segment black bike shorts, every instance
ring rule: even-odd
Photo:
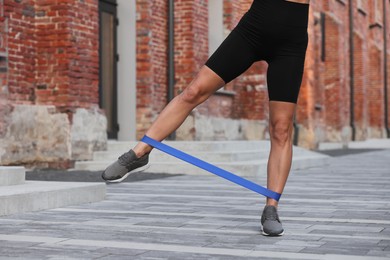
[[[267,79],[267,84],[269,100],[283,101],[297,103],[298,96],[302,80],[306,52],[308,41],[308,35],[307,31],[308,21],[309,4],[305,4],[281,0],[254,0],[251,5],[250,9],[244,14],[237,25],[204,64],[212,70],[223,79],[226,84],[247,70],[254,62],[262,60],[268,62]]]

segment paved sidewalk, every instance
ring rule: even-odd
[[[280,203],[280,216],[286,231],[284,236],[273,238],[260,235],[259,226],[260,216],[265,198],[213,175],[207,176],[184,176],[108,185],[107,199],[97,203],[0,218],[0,259],[157,259],[353,259],[390,259],[390,149],[330,158],[331,166],[324,168],[314,168],[292,172]],[[265,185],[265,175],[256,181]]]

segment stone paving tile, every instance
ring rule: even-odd
[[[378,250],[369,250],[369,252],[365,255],[370,256],[372,256],[383,257],[387,259],[390,259],[390,252],[386,251]]]
[[[1,241],[0,254],[1,257],[2,253],[2,252],[4,248],[9,248],[16,247],[14,248],[23,247],[28,247],[33,246],[41,243],[39,242],[23,242],[5,241]]]
[[[335,254],[340,255],[359,256],[365,256],[369,253],[369,249],[358,249],[342,248],[332,247],[328,247],[324,246],[326,247],[313,248],[309,247],[304,248],[298,252],[300,253],[304,253],[323,254]]]
[[[215,176],[177,176],[165,179],[156,179],[107,186],[107,197],[105,201],[52,210],[0,217],[0,234],[5,240],[0,241],[0,259],[7,258],[17,259],[18,257],[28,255],[30,259],[210,259],[248,259],[239,255],[249,251],[275,253],[275,259],[280,258],[281,253],[297,253],[297,259],[309,253],[316,256],[330,254],[344,255],[390,258],[390,196],[387,191],[390,190],[390,150],[385,150],[332,158],[329,166],[298,170],[291,173],[287,186],[280,203],[279,211],[286,233],[281,237],[265,237],[260,234],[260,215],[266,199]],[[68,243],[39,242],[39,237],[62,238],[76,241]],[[199,249],[216,249],[213,254],[199,253]],[[265,184],[265,175],[254,181]],[[8,235],[18,235],[14,238],[5,239]],[[84,246],[77,245],[77,241],[84,241]],[[137,243],[142,243],[144,249],[138,248]]]
[[[128,249],[116,248],[100,248],[98,249],[93,252],[98,253],[107,254],[101,259],[108,259],[112,257],[114,255],[123,256],[127,256],[127,260],[128,258],[129,260],[130,256],[136,256],[141,255],[150,251],[146,250]]]
[[[104,253],[96,253],[90,250],[86,249],[81,249],[77,250],[73,249],[68,249],[61,247],[57,247],[55,248],[51,247],[39,246],[21,247],[16,250],[15,247],[3,247],[2,245],[0,253],[0,258],[8,258],[13,259],[18,258],[26,260],[27,259],[92,259],[102,257],[108,254]]]
[[[247,257],[229,256],[223,255],[219,256],[217,255],[197,254],[191,253],[177,253],[179,252],[174,253],[161,251],[149,251],[149,252],[139,255],[138,255],[137,259],[142,260],[156,259],[161,260],[161,259],[176,260],[230,260],[234,260],[255,259],[259,259],[256,257]],[[263,258],[263,257],[260,259],[269,260],[277,260],[282,258]]]

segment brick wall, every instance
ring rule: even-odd
[[[317,142],[324,141],[346,142],[351,139],[350,116],[350,66],[349,59],[350,55],[349,42],[349,1],[343,0],[334,0],[332,1],[313,1],[311,4],[309,32],[309,43],[306,62],[306,69],[298,102],[297,117],[298,122],[305,130],[305,135],[300,136],[302,146],[315,147]],[[358,2],[353,1],[354,33],[353,31],[354,51],[353,55],[354,59],[353,69],[354,75],[354,122],[356,130],[356,140],[362,140],[372,137],[383,137],[384,117],[383,43],[383,22],[382,1],[361,1],[362,5],[358,5]],[[321,49],[322,39],[320,17],[322,11],[325,15],[325,60],[321,61]],[[311,134],[317,134],[313,139]],[[306,88],[311,86],[312,90]],[[304,143],[307,138],[309,142]]]
[[[4,0],[4,14],[9,23],[7,100],[13,104],[55,105],[60,111],[71,113],[75,108],[96,106],[98,102],[98,0]],[[348,1],[344,0],[312,1],[310,9],[309,42],[304,76],[298,101],[297,122],[302,128],[300,135],[301,145],[314,148],[319,141],[344,141],[350,139],[350,115],[349,40]],[[354,75],[354,113],[358,139],[383,136],[384,122],[384,78],[383,22],[382,0],[374,1],[361,1],[362,6],[354,5]],[[137,0],[137,138],[141,137],[151,123],[166,104],[167,76],[167,1],[155,1]],[[207,0],[176,0],[175,5],[175,95],[183,90],[193,79],[208,57],[208,23]],[[242,75],[224,87],[236,95],[216,94],[196,110],[202,115],[237,119],[268,120],[268,95],[266,85],[267,63],[258,61]],[[251,0],[236,1],[224,0],[224,15],[225,37],[231,31],[251,4]],[[322,37],[319,23],[320,11],[325,13],[325,60],[321,60],[321,49]],[[389,35],[387,53],[390,61],[390,37]],[[390,14],[386,24],[390,32]],[[390,66],[388,66],[388,81],[390,84]],[[387,10],[390,10],[390,3],[386,0]],[[0,122],[0,134],[4,124]],[[390,101],[390,86],[388,93]]]
[[[1,146],[0,163],[8,165],[19,164],[42,167],[49,167],[60,168],[72,166],[71,149],[70,142],[75,149],[79,144],[73,141],[76,137],[84,147],[83,154],[88,153],[89,145],[97,140],[89,140],[91,136],[80,138],[71,133],[73,113],[82,108],[87,108],[94,112],[87,111],[84,120],[88,120],[97,114],[101,116],[97,109],[98,101],[99,60],[98,55],[99,44],[98,21],[98,0],[4,0],[4,17],[8,22],[8,43],[7,86],[2,88],[0,95],[0,138]],[[105,123],[98,126],[84,125],[84,127],[105,133]],[[103,146],[106,140],[102,138]],[[25,116],[26,120],[19,120]],[[82,134],[85,129],[79,130]],[[25,130],[25,135],[21,134]]]
[[[379,131],[381,129],[377,129],[383,126],[384,119],[383,88],[383,74],[381,69],[382,68],[382,53],[378,47],[374,45],[371,45],[369,51],[370,49],[370,59],[369,61],[370,67],[368,76],[369,80],[369,90],[366,97],[368,100],[368,106],[370,118],[369,122],[371,127]],[[377,133],[373,135],[377,135],[380,133]],[[380,135],[375,137],[381,137]]]
[[[369,58],[368,62],[369,66],[367,73],[368,77],[368,87],[367,96],[368,102],[367,102],[369,117],[369,137],[380,138],[384,135],[383,129],[385,128],[384,121],[384,61],[383,38],[383,26],[384,22],[383,17],[383,1],[370,1],[368,8],[369,11],[366,17],[369,27],[367,47],[368,48]]]
[[[167,30],[168,26],[167,23],[168,7],[165,1],[155,1],[137,0],[137,56],[137,94],[137,113],[136,117],[137,123],[137,139],[142,137],[153,121],[166,104],[167,78]]]
[[[342,88],[347,87],[341,84],[341,80],[340,80],[342,72],[346,73],[348,71],[341,71],[341,67],[340,64],[343,59],[340,54],[342,52],[340,49],[340,42],[341,38],[340,29],[341,24],[336,21],[329,16],[327,16],[326,23],[325,25],[327,29],[327,39],[326,37],[327,44],[326,48],[327,48],[325,64],[324,86],[325,98],[325,106],[326,115],[325,113],[326,121],[327,125],[335,129],[336,131],[341,129],[343,123],[341,115],[341,109],[342,103],[348,103],[348,100],[345,100],[347,96],[345,96],[341,101],[341,94]]]
[[[175,2],[175,78],[176,82],[175,87],[176,93],[180,93],[194,78],[201,67],[207,59],[208,55],[208,5],[206,0],[197,0],[193,1],[189,0],[179,0]]]
[[[300,145],[315,148],[320,141],[347,141],[351,139],[350,118],[351,114],[350,107],[349,20],[349,0],[332,0],[330,1],[312,1],[310,9],[309,30],[309,44],[306,58],[305,71],[299,96],[296,116],[297,122],[301,129],[300,136]],[[383,89],[383,32],[381,26],[369,26],[381,21],[382,14],[375,9],[382,8],[381,4],[375,5],[373,1],[361,1],[362,6],[353,1],[354,14],[354,98],[354,120],[357,140],[380,135],[384,120]],[[183,90],[191,81],[207,59],[207,1],[192,1],[183,0],[175,2],[175,50],[176,94]],[[267,63],[258,61],[242,75],[225,86],[225,90],[232,91],[234,95],[223,93],[216,94],[195,110],[200,115],[235,119],[268,120],[268,95],[266,81]],[[143,132],[165,104],[165,86],[163,92],[157,92],[162,88],[150,87],[158,81],[151,76],[137,77],[143,80],[138,87],[138,97],[141,101],[138,107],[138,130]],[[224,0],[224,18],[225,36],[227,36],[250,6],[251,0],[240,1]],[[142,75],[149,75],[148,71],[153,71],[153,65],[145,55],[149,55],[157,51],[157,45],[143,47],[152,40],[147,37],[154,38],[147,32],[147,22],[143,28],[139,27],[138,32],[142,39],[143,56],[141,67]],[[152,16],[148,11],[152,4],[139,1],[138,6],[142,18],[137,22],[152,21],[163,14]],[[320,15],[322,11],[325,16],[325,36],[321,34]],[[166,64],[159,62],[160,56],[157,56],[156,64],[165,72]],[[325,57],[322,61],[321,50],[323,39],[325,43]],[[156,95],[160,98],[153,101],[153,108],[141,105],[151,102]]]
[[[30,104],[34,102],[35,76],[34,70],[35,64],[35,47],[36,45],[34,21],[35,23],[35,9],[34,7],[35,1],[31,0],[20,1],[10,0],[4,0],[4,14],[6,18],[8,18],[9,27],[8,40],[8,63],[8,83],[9,99],[16,103],[21,103]]]
[[[61,111],[70,112],[79,107],[90,107],[98,103],[98,80],[99,74],[98,45],[98,8],[97,1],[93,0],[78,1],[74,0],[47,0],[43,1],[23,0],[5,0],[5,15],[9,20],[9,62],[8,66],[9,80],[8,88],[9,92],[9,100],[14,103],[54,105]]]
[[[365,73],[367,70],[366,62],[367,60],[366,51],[364,51],[366,46],[364,43],[363,37],[361,35],[354,33],[354,60],[355,58],[354,67],[354,81],[355,91],[354,95],[355,115],[355,125],[358,130],[357,135],[358,139],[363,140],[367,138],[367,128],[368,124],[367,120],[368,96],[372,90],[368,89]]]
[[[98,7],[97,2],[92,0],[86,1],[76,1],[36,1],[36,62],[36,87],[35,91],[37,104],[54,104],[62,111],[72,111],[78,107],[89,107],[92,105],[97,105],[99,100],[98,93],[99,61],[98,54],[99,43],[98,22]]]

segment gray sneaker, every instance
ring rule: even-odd
[[[148,163],[149,159],[149,153],[142,156],[143,157],[137,158],[134,150],[130,150],[119,157],[117,161],[108,166],[104,172],[102,173],[102,177],[105,181],[110,182],[120,182],[127,178],[131,173],[143,171],[149,167]]]
[[[284,231],[280,220],[277,212],[277,208],[276,207],[271,205],[268,205],[264,208],[261,219],[262,229],[262,234],[268,236],[280,236],[284,234]]]

